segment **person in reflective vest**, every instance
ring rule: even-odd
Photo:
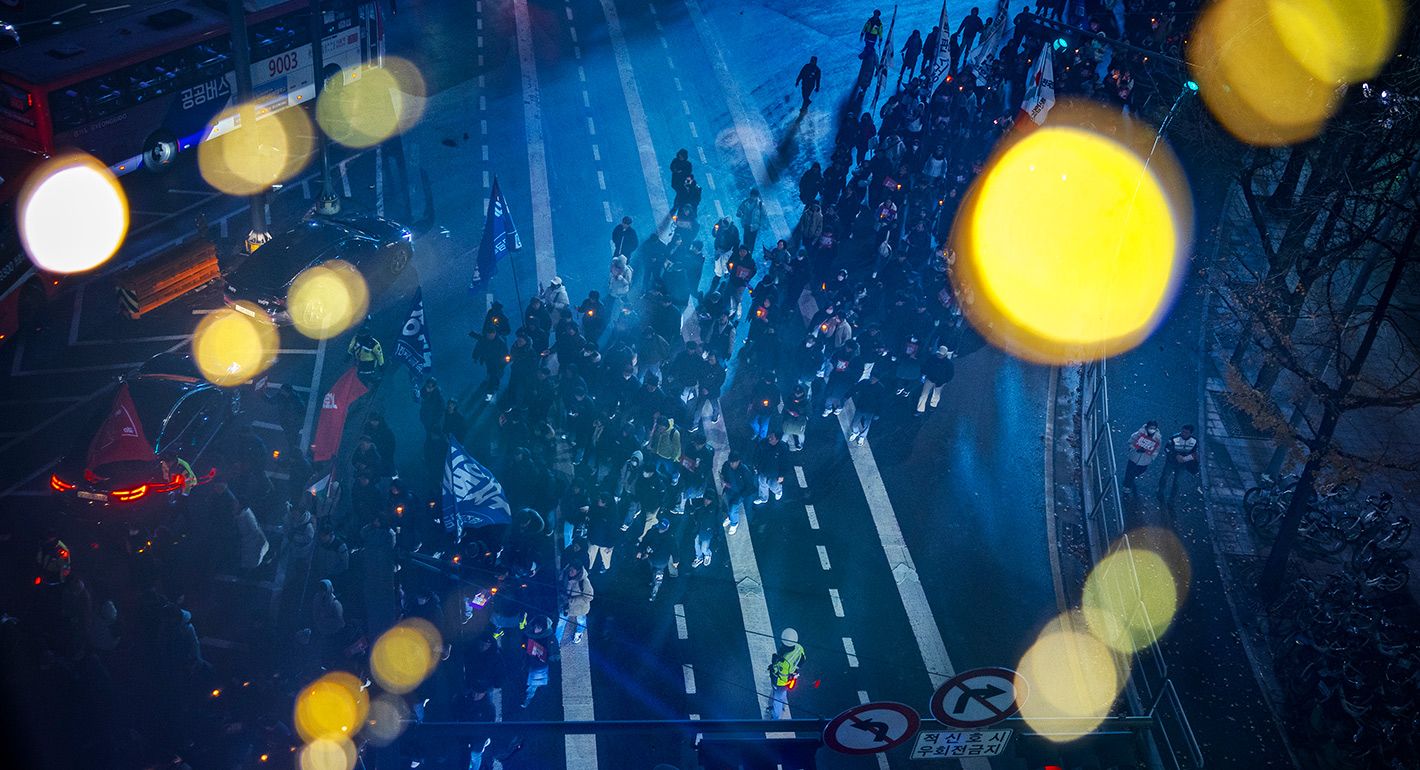
[[[792,689],[798,677],[798,670],[805,657],[805,650],[798,642],[797,631],[792,628],[785,628],[781,634],[779,647],[771,661],[768,670],[772,690],[768,707],[765,713],[765,719],[782,719],[787,702],[787,691]]]
[[[368,382],[378,377],[379,370],[384,366],[384,357],[381,344],[366,328],[362,328],[351,341],[348,348],[348,353],[354,358],[358,375],[362,381]]]

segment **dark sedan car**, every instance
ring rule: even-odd
[[[413,255],[413,236],[409,229],[393,222],[375,217],[341,219],[317,218],[304,221],[292,229],[275,236],[226,276],[225,302],[243,312],[249,312],[238,301],[249,301],[266,310],[277,323],[290,323],[285,300],[292,281],[304,270],[334,259],[340,259],[356,267],[374,290],[389,283],[407,267]]]
[[[187,355],[164,354],[148,361],[137,373],[124,379],[111,397],[102,401],[103,410],[88,414],[85,427],[72,451],[57,464],[49,483],[55,493],[78,502],[104,506],[125,506],[142,502],[167,501],[182,493],[185,484],[205,483],[217,472],[207,459],[215,438],[239,408],[237,392],[210,385],[198,374]]]

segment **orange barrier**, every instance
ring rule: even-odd
[[[148,263],[131,269],[119,275],[117,279],[117,294],[121,309],[133,320],[161,306],[220,277],[215,244],[205,240],[194,240]]]

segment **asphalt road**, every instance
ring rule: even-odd
[[[866,700],[899,700],[925,713],[933,687],[957,671],[980,666],[1012,667],[1059,607],[1047,541],[1045,464],[1050,372],[986,348],[963,357],[939,408],[924,420],[911,417],[912,402],[899,398],[863,447],[849,447],[838,419],[814,418],[783,500],[756,509],[706,569],[683,568],[653,603],[645,600],[645,576],[627,559],[598,580],[587,641],[565,649],[563,663],[523,719],[672,719],[753,718],[763,710],[772,640],[785,627],[796,628],[809,654],[804,681],[790,700],[794,717],[826,717]],[[677,149],[687,148],[705,192],[705,217],[732,211],[752,185],[765,191],[774,232],[785,235],[798,210],[794,184],[807,162],[827,156],[840,102],[857,67],[857,31],[869,7],[808,7],[785,0],[721,4],[700,0],[405,0],[387,25],[387,51],[417,64],[429,87],[424,118],[379,160],[402,154],[410,168],[427,172],[442,229],[417,242],[413,276],[377,312],[377,329],[396,329],[416,278],[424,293],[437,376],[446,395],[466,399],[483,376],[469,361],[468,330],[480,324],[488,298],[467,291],[491,180],[501,182],[525,246],[501,267],[490,291],[511,308],[553,275],[562,275],[576,303],[591,289],[604,290],[612,222],[630,214],[644,238],[666,212],[667,164]],[[47,510],[47,464],[79,427],[68,417],[109,392],[115,377],[158,352],[184,349],[199,315],[221,304],[213,288],[189,296],[139,321],[117,320],[111,278],[102,277],[62,293],[43,332],[0,351],[0,508],[31,524]],[[190,167],[170,177],[125,179],[140,215],[119,261],[139,260],[186,236],[199,209],[222,237],[241,236],[247,218],[242,202],[206,193]],[[689,746],[664,736],[611,735],[528,744],[507,767],[581,770],[690,763]],[[337,168],[351,205],[407,218],[406,196],[422,217],[422,192],[385,165],[378,175],[374,150],[350,155]],[[271,378],[316,399],[348,365],[343,337],[321,346],[287,331]],[[420,435],[416,407],[402,388],[386,387],[377,404],[400,435]],[[793,76],[811,53],[824,69],[824,91],[800,121]],[[296,182],[273,197],[272,220],[289,223],[310,204],[311,185]],[[823,768],[908,767],[905,747],[875,759],[820,752]],[[903,6],[896,39],[935,23],[935,6]],[[711,429],[712,440],[745,447],[747,431],[727,398],[728,425]],[[193,622],[220,647],[230,622],[198,613]],[[400,464],[417,466],[419,441],[401,441]],[[262,579],[242,578],[243,599],[261,600]],[[256,402],[253,425],[271,432],[277,420]],[[960,19],[970,4],[952,0],[950,18]],[[997,760],[990,768],[1021,767],[1017,760]]]

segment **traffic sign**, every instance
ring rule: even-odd
[[[862,755],[884,752],[903,744],[915,734],[920,726],[920,718],[916,711],[904,704],[893,702],[873,702],[851,708],[835,717],[826,725],[823,735],[824,743],[836,751],[852,755]]]
[[[1025,681],[1013,670],[995,667],[986,667],[960,673],[941,685],[933,695],[930,704],[930,712],[936,720],[950,727],[970,729],[992,725],[1016,714],[1029,693]]]

